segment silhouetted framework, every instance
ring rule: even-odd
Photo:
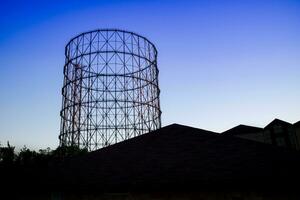
[[[60,146],[71,146],[73,145],[90,150],[95,150],[142,134],[157,129],[161,127],[161,114],[159,97],[160,91],[158,85],[157,51],[154,45],[146,38],[132,32],[118,30],[107,29],[103,30],[97,30],[80,34],[74,38],[66,45],[65,52],[66,60],[64,68],[64,85],[62,91],[63,98],[61,114],[61,119]]]

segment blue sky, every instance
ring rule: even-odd
[[[60,122],[59,112],[61,108],[61,90],[63,78],[64,47],[70,38],[82,32],[100,28],[117,28],[133,31],[145,36],[156,45],[158,52],[158,66],[160,71],[161,104],[163,125],[178,123],[216,131],[223,131],[239,124],[247,124],[262,127],[276,117],[293,123],[300,119],[300,1],[285,0],[231,1],[152,1],[37,1],[23,1],[1,1],[0,34],[0,140],[3,146],[8,139],[13,145],[20,146],[26,145],[32,148],[55,148],[58,144],[58,138]]]

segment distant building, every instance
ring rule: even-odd
[[[298,143],[298,148],[300,151],[300,121],[297,122],[293,124],[293,125],[295,132]]]
[[[248,139],[255,141],[261,142],[265,142],[264,137],[264,133],[263,135],[264,130],[263,128],[250,126],[244,125],[239,125],[237,126],[232,128],[222,133],[222,134],[227,135],[236,136],[241,138]]]
[[[270,143],[278,146],[287,147],[285,148],[299,149],[299,145],[298,140],[296,136],[295,130],[292,124],[289,123],[278,119],[275,119],[264,128],[264,135],[266,143]]]
[[[300,150],[300,121],[294,124],[289,123],[279,119],[275,119],[266,126],[267,127],[262,128],[243,125],[239,125],[224,132],[221,134],[234,136],[255,141],[260,142],[271,144],[287,148]]]

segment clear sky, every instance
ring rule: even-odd
[[[19,147],[25,145],[31,148],[55,148],[58,144],[60,121],[59,112],[61,108],[61,89],[63,81],[64,47],[70,38],[82,32],[100,28],[117,28],[133,31],[145,36],[156,45],[158,52],[158,65],[160,72],[161,104],[163,125],[179,123],[220,132],[239,124],[247,124],[257,126],[264,126],[274,118],[279,118],[294,123],[300,119],[300,1],[284,0],[218,1],[214,0],[200,1],[177,1],[173,0],[149,1],[103,1],[99,0],[79,1],[46,0],[42,1],[27,1],[2,0],[0,7],[0,122],[0,140],[3,146],[7,140]]]

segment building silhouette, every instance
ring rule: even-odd
[[[222,134],[177,124],[173,124],[162,128],[100,149],[81,156],[73,157],[66,159],[62,162],[53,162],[41,168],[32,167],[15,171],[11,173],[2,174],[1,178],[6,185],[2,187],[3,191],[7,191],[6,187],[12,186],[19,193],[10,193],[11,199],[51,199],[55,200],[80,199],[89,200],[102,199],[129,200],[140,199],[144,200],[157,199],[163,200],[206,199],[234,200],[238,199],[249,200],[258,199],[262,200],[269,199],[300,199],[297,183],[300,179],[300,152],[290,149],[238,137],[227,134]],[[27,180],[21,187],[15,184]]]
[[[224,135],[230,135],[242,138],[274,145],[287,148],[293,149],[300,150],[300,121],[294,124],[289,123],[279,119],[275,119],[263,128],[244,125],[240,125],[232,128],[222,133]]]
[[[263,142],[265,141],[263,131],[264,129],[259,127],[255,127],[246,125],[239,125],[237,126],[232,128],[222,133],[223,135],[227,135],[236,136],[242,138],[256,141]]]

